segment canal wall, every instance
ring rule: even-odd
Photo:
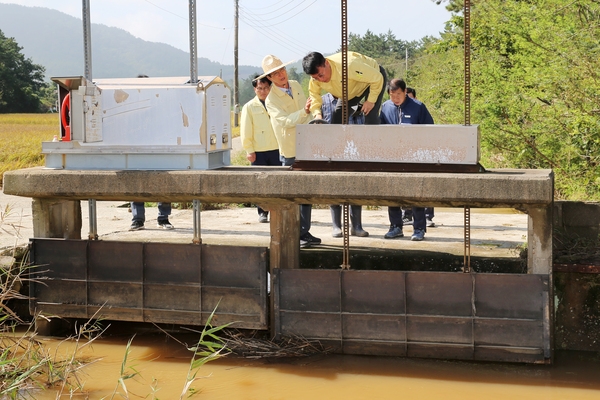
[[[596,203],[556,201],[554,205],[553,271],[555,294],[555,349],[579,350],[600,352],[600,243],[599,239],[600,227],[600,204]]]

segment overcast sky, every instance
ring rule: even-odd
[[[299,60],[309,51],[334,52],[341,46],[341,0],[239,0],[239,65],[260,65],[263,57],[272,53],[285,61]],[[144,40],[165,43],[189,52],[188,0],[90,0],[91,22],[123,29]],[[376,34],[385,33],[390,30],[400,39],[410,41],[429,35],[438,37],[450,15],[443,5],[438,6],[432,0],[348,0],[348,32],[364,35],[368,28]],[[223,64],[233,64],[234,34],[234,0],[196,0],[197,10],[198,55]],[[79,18],[82,16],[82,0],[0,0],[0,3],[11,3],[52,8]]]

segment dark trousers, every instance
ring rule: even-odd
[[[432,220],[434,217],[434,207],[425,207],[425,215],[428,220]],[[412,208],[403,208],[403,216],[409,219],[413,219],[413,215]]]
[[[383,86],[381,91],[378,96],[373,108],[365,117],[365,125],[376,125],[380,124],[380,111],[383,97],[387,83],[387,75],[384,68],[380,66],[380,71],[383,77]],[[361,95],[348,100],[348,113],[351,114],[351,107],[355,106],[368,97],[370,92],[370,87],[368,87]],[[342,124],[342,101],[338,101],[332,117],[332,124]]]
[[[426,225],[425,208],[421,207],[412,207],[413,217],[413,225],[414,229],[420,229],[426,231]],[[403,223],[402,219],[403,219],[401,207],[388,207],[388,213],[391,226],[392,225],[402,227]]]
[[[308,204],[300,204],[300,238],[304,235],[309,232],[311,225],[311,221],[312,205]],[[295,157],[288,158],[284,157],[282,162],[283,166],[292,166],[295,160]]]
[[[254,166],[281,166],[280,154],[278,149],[268,151],[260,152],[255,152],[256,157],[255,161],[251,163]],[[268,212],[257,206],[257,210],[259,215],[263,214],[268,215]]]

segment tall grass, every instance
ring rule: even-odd
[[[54,135],[59,135],[59,123],[58,114],[0,114],[0,154],[0,187],[3,182],[3,174],[7,171],[38,166],[44,165],[44,157],[41,153],[43,141],[51,141]]]
[[[82,361],[81,351],[92,343],[102,333],[97,322],[90,321],[79,328],[75,336],[65,339],[65,342],[75,340],[75,348],[68,357],[59,356],[57,352],[51,353],[37,337],[33,323],[25,324],[10,308],[10,301],[18,299],[22,300],[26,298],[19,290],[21,283],[27,281],[30,268],[24,260],[17,266],[1,266],[0,308],[3,314],[0,320],[0,399],[34,398],[33,391],[41,389],[57,389],[58,393],[82,391],[83,386],[79,380],[78,373],[87,363]],[[25,332],[17,331],[18,326],[26,327]]]

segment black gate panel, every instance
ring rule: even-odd
[[[275,324],[276,336],[302,336],[308,339],[321,341],[335,351],[350,354],[363,354],[522,362],[548,362],[551,357],[550,334],[550,303],[548,275],[474,274],[430,272],[314,270],[285,270],[275,269],[274,274]]]
[[[257,329],[267,329],[267,248],[216,246],[187,244],[65,240],[57,239],[31,239],[32,264],[39,266],[35,270],[34,281],[30,287],[30,312],[74,318],[101,318],[119,320],[192,325],[203,325],[217,306],[214,323],[223,324],[232,322],[234,327]]]
[[[258,329],[268,329],[268,316],[267,271],[268,267],[267,248],[253,247],[208,245],[202,245],[201,312],[205,321],[216,306],[218,311],[213,324],[223,324],[231,322],[235,322],[232,326],[241,328]]]

